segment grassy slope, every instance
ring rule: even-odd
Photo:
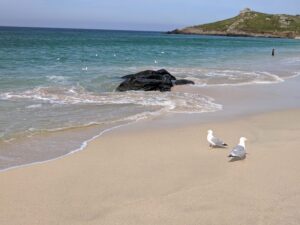
[[[281,27],[280,20],[280,16],[278,15],[266,14],[252,11],[244,14],[241,14],[235,17],[213,23],[205,24],[203,25],[193,26],[193,28],[200,29],[204,31],[221,31],[226,32],[229,27],[234,23],[239,20],[243,19],[244,20],[236,25],[235,30],[240,31],[256,33],[261,33],[284,32],[294,32],[300,34],[300,16],[294,16],[284,15],[289,19],[290,23],[287,28]]]
[[[226,31],[229,26],[234,22],[235,22],[238,17],[239,16],[232,18],[220,21],[213,23],[206,24],[202,25],[194,26],[194,28],[204,29],[202,30],[206,31],[210,31],[212,30],[219,31]]]

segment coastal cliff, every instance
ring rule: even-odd
[[[208,35],[231,36],[238,36],[261,37],[284,38],[291,38],[300,39],[300,15],[295,16],[282,14],[267,14],[254,11],[248,8],[246,8],[240,12],[240,14],[235,17],[228,19],[212,23],[187,27],[182,29],[178,29],[168,32],[170,34],[189,34]]]

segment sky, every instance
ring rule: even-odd
[[[241,9],[248,7],[256,11],[271,13],[300,14],[300,0],[0,0],[0,26],[50,27],[65,28],[107,29],[128,30],[143,30],[166,31],[187,26],[212,22],[237,15]]]

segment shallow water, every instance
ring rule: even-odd
[[[165,68],[177,77],[195,80],[197,87],[279,83],[290,77],[297,76],[300,71],[300,40],[245,38],[169,35],[156,32],[140,32],[116,31],[59,29],[8,28],[2,27],[0,31],[0,169],[59,156],[79,148],[84,141],[110,127],[127,123],[168,113],[201,113],[223,110],[223,105],[209,96],[193,93],[181,93],[136,92],[118,93],[114,91],[121,80],[121,76],[147,69],[156,69]],[[271,57],[271,49],[276,47],[276,57]],[[82,128],[87,129],[83,134]]]

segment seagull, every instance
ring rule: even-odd
[[[231,153],[227,156],[233,159],[240,160],[245,159],[246,157],[246,152],[245,141],[246,141],[248,140],[244,137],[241,137],[238,145],[232,149]]]
[[[208,141],[210,145],[208,146],[213,147],[215,147],[224,148],[228,146],[228,145],[218,138],[213,136],[213,132],[212,130],[208,130],[207,141]]]

